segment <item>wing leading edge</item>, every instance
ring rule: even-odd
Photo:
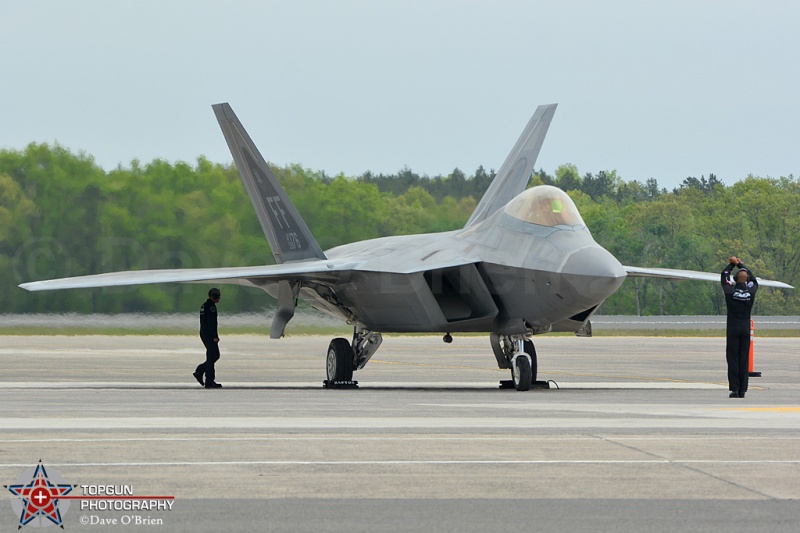
[[[23,283],[19,287],[32,292],[50,290],[106,287],[181,282],[199,282],[222,281],[258,286],[263,285],[258,281],[269,282],[290,278],[317,280],[331,280],[341,277],[336,273],[359,270],[359,262],[354,261],[319,260],[288,264],[245,267],[149,270],[117,272]],[[666,279],[675,281],[688,280],[719,282],[719,274],[688,270],[624,266],[628,277],[650,277]],[[793,289],[793,286],[779,281],[757,278],[761,287]]]
[[[346,263],[338,263],[327,260],[318,260],[285,264],[244,267],[148,270],[117,272],[23,283],[20,287],[29,291],[109,287],[180,282],[211,282],[215,281],[260,287],[267,283],[288,279],[304,279],[327,280],[335,279],[338,272],[351,270],[353,265]]]
[[[675,281],[684,280],[693,280],[719,282],[721,274],[677,269],[653,268],[643,268],[637,267],[623,266],[627,273],[628,277],[650,277],[666,279]],[[758,279],[759,286],[764,287],[792,289],[795,287],[779,281],[767,280]]]

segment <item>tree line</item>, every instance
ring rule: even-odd
[[[23,150],[0,150],[0,268],[5,294],[3,313],[60,312],[99,313],[136,312],[192,312],[205,298],[206,285],[178,284],[29,293],[17,287],[21,282],[132,269],[185,268],[261,265],[274,262],[254,212],[235,168],[199,157],[195,163],[134,160],[127,166],[104,172],[87,153],[75,154],[58,145],[31,144]],[[761,277],[795,283],[800,266],[800,180],[791,177],[765,178],[750,176],[728,187],[714,176],[687,179],[671,192],[659,187],[656,180],[626,182],[612,170],[580,175],[575,165],[564,164],[552,176],[540,170],[532,175],[531,184],[552,184],[569,192],[595,239],[626,265],[720,271],[729,255],[738,255]],[[272,168],[323,249],[358,240],[394,235],[444,231],[462,227],[496,173],[480,167],[469,177],[457,168],[449,175],[430,178],[405,168],[393,175],[330,176],[295,165]],[[724,302],[717,284],[632,278],[601,307],[604,314],[724,314]],[[227,312],[255,311],[275,305],[261,290],[226,285],[224,299]],[[800,306],[794,291],[763,290],[756,301],[756,314],[797,314]]]

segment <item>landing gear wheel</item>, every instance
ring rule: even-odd
[[[516,356],[516,358],[512,367],[512,374],[514,382],[514,386],[517,391],[526,391],[530,390],[532,382],[531,373],[531,366],[528,358],[523,355]]]
[[[327,375],[328,380],[332,382],[352,381],[354,368],[354,361],[355,355],[352,347],[349,341],[343,338],[336,338],[331,341],[328,349],[326,361]]]
[[[530,340],[524,340],[523,344],[523,348],[526,353],[530,356],[531,360],[531,382],[535,383],[537,379],[538,369],[537,354],[533,342]]]

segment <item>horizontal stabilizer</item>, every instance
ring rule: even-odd
[[[277,263],[314,259],[325,259],[325,255],[307,226],[279,183],[276,177],[248,135],[229,104],[223,103],[212,106],[243,182]]]

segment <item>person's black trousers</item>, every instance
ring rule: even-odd
[[[215,382],[215,363],[220,359],[220,353],[218,344],[212,339],[207,339],[200,337],[206,349],[206,361],[198,366],[196,370],[197,374],[205,374],[205,383]]]
[[[729,390],[743,394],[748,390],[749,375],[750,322],[745,323],[728,323],[727,331],[726,354],[728,372]]]

